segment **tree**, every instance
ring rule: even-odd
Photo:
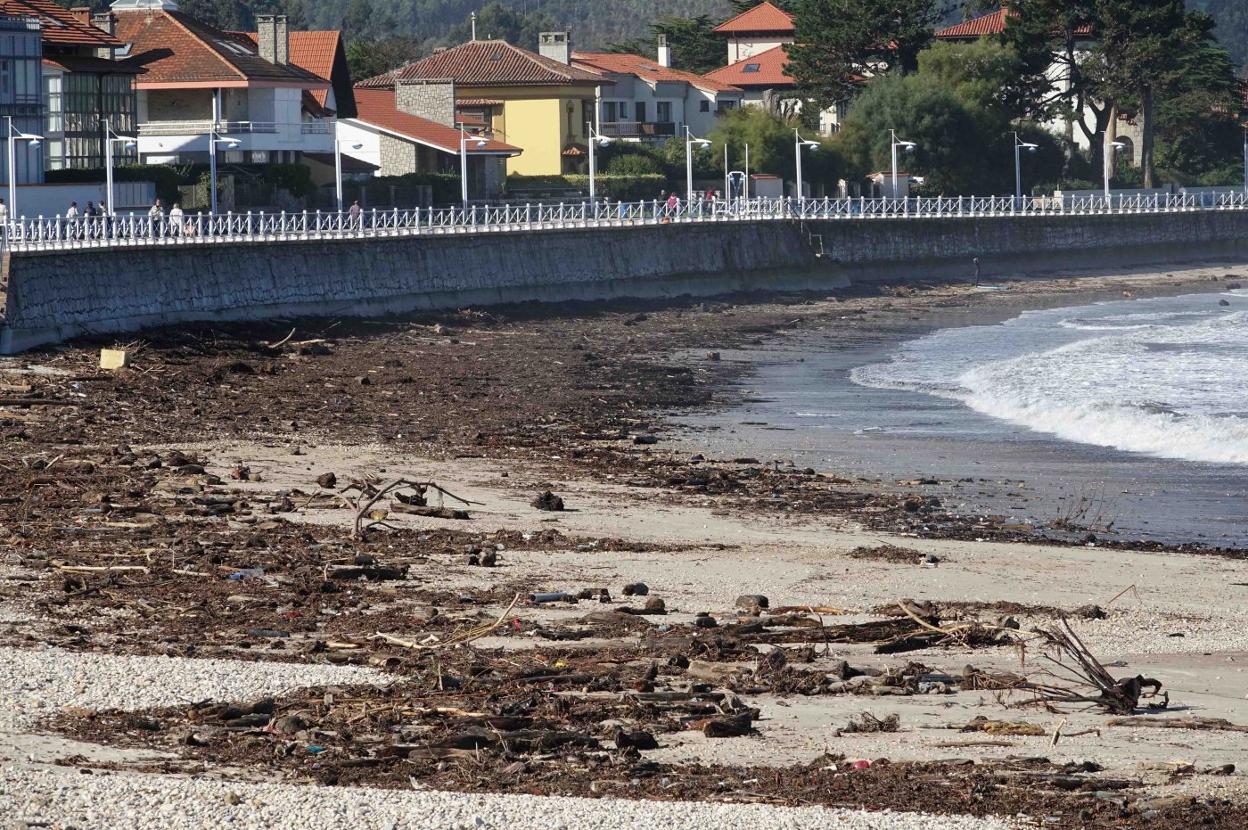
[[[799,0],[795,13],[796,42],[785,47],[790,60],[789,72],[823,109],[853,94],[863,74],[906,73],[917,69],[918,55],[933,39],[933,28],[942,18],[939,0]]]
[[[1102,73],[1101,86],[1110,101],[1133,101],[1139,113],[1142,133],[1140,162],[1144,188],[1152,188],[1154,183],[1155,106],[1158,84],[1176,68],[1183,48],[1193,45],[1184,41],[1189,28],[1183,0],[1097,0],[1096,32],[1098,42],[1094,54]],[[1201,15],[1195,29],[1206,23],[1205,32],[1211,37],[1212,21]]]
[[[874,79],[855,101],[838,135],[838,145],[853,171],[860,176],[891,169],[891,130],[896,130],[900,138],[914,142],[918,146],[900,162],[907,172],[923,174],[928,188],[937,193],[973,192],[982,187],[985,153],[975,117],[953,93],[933,80],[920,75],[908,76],[892,75]]]
[[[499,39],[530,50],[537,48],[540,33],[558,28],[553,20],[543,13],[528,13],[503,4],[498,0],[494,0],[476,12],[476,30],[478,39]],[[472,38],[472,25],[470,20],[465,20],[449,31],[445,39],[448,43],[456,44],[466,42]]]
[[[715,164],[721,164],[727,146],[731,167],[740,169],[744,167],[745,149],[748,144],[751,172],[769,173],[785,179],[792,178],[795,171],[795,142],[794,129],[798,128],[798,121],[781,117],[761,107],[743,107],[722,115],[709,135],[713,146],[706,152]],[[845,173],[846,167],[843,157],[830,141],[822,140],[818,149],[803,156],[803,172],[805,182],[822,184],[827,188],[834,188]],[[813,135],[803,134],[804,138],[818,138]]]
[[[376,40],[351,40],[346,45],[346,57],[351,78],[356,81],[362,80],[383,74],[418,59],[421,55],[420,45],[410,38],[395,36]]]

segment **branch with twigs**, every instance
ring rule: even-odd
[[[432,481],[420,481],[404,478],[400,478],[380,487],[372,481],[365,480],[353,481],[337,493],[356,511],[353,526],[352,539],[360,539],[371,529],[382,526],[394,529],[383,519],[375,519],[366,524],[364,522],[376,504],[382,499],[391,494],[399,495],[399,491],[406,489],[412,491],[420,500],[431,489],[443,496],[450,498],[463,504],[480,506],[481,503],[468,500],[454,494]],[[348,498],[347,493],[356,493],[354,499]]]

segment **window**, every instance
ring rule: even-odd
[[[761,65],[758,63],[750,63],[746,64],[743,71],[746,73],[759,73],[761,70]]]
[[[717,112],[721,113],[730,111],[736,108],[737,102],[734,100],[727,100],[718,102],[717,107]]]
[[[672,103],[669,101],[660,101],[656,103],[656,121],[660,123],[672,123]]]
[[[635,121],[640,122],[646,122],[646,103],[643,101],[635,102]]]
[[[710,111],[710,101],[705,99],[700,102],[700,112],[706,113]]]
[[[607,101],[603,103],[603,109],[602,118],[604,122],[613,123],[618,120],[618,107],[617,102],[611,101]]]

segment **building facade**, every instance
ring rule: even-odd
[[[307,152],[326,153],[333,151],[334,118],[312,95],[330,90],[330,82],[291,62],[288,25],[285,16],[259,15],[256,42],[243,34],[220,31],[181,12],[172,0],[117,0],[112,7],[118,21],[117,36],[127,43],[130,60],[144,70],[137,80],[137,151],[144,164],[207,163],[212,139],[218,142],[218,161],[227,164],[297,163]]]
[[[725,38],[727,45],[726,65],[731,65],[792,42],[795,37],[795,26],[791,15],[769,2],[764,2],[741,13],[719,25],[714,31]]]
[[[30,135],[41,135],[44,102],[41,78],[42,49],[41,24],[35,17],[0,17],[0,115],[7,120],[0,127],[7,130],[10,122],[13,130]],[[43,182],[43,145],[19,140],[14,147],[16,182],[22,185]],[[0,153],[0,182],[6,185],[9,180],[8,152]]]

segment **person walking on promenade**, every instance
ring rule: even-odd
[[[351,205],[348,212],[349,216],[349,227],[355,228],[360,226],[362,210],[357,199]]]
[[[66,210],[64,216],[66,221],[65,234],[66,238],[78,238],[79,234],[79,220],[80,212],[76,201],[72,201]]]
[[[182,234],[184,213],[179,203],[175,202],[172,206],[169,213],[169,223],[171,235],[178,236]]]
[[[164,212],[162,203],[160,199],[156,198],[148,213],[150,228],[149,235],[155,237],[161,234],[164,216]]]

